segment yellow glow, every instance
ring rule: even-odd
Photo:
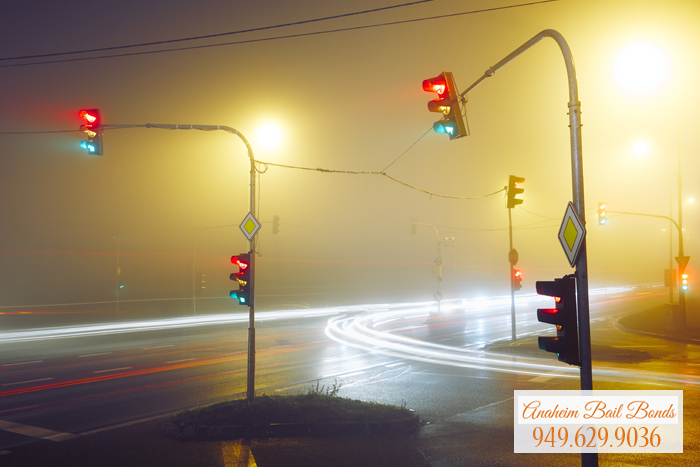
[[[647,43],[637,43],[627,46],[619,55],[615,63],[615,74],[617,79],[621,86],[630,91],[636,93],[640,93],[650,91],[662,83],[666,77],[668,72],[668,64],[666,58],[659,48]]]
[[[278,146],[281,141],[282,135],[281,131],[277,125],[273,124],[265,124],[259,129],[257,136],[257,140],[260,145],[267,148],[272,148]]]
[[[647,142],[645,141],[638,141],[633,145],[632,150],[633,154],[637,156],[642,156],[648,154],[649,150],[649,146]]]

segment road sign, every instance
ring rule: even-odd
[[[574,267],[586,234],[586,230],[575,211],[573,204],[569,202],[560,228],[558,237],[566,255],[571,267]]]
[[[434,293],[434,300],[437,301],[441,301],[443,297],[443,296],[442,292],[438,291]]]
[[[511,249],[508,255],[508,258],[511,265],[514,266],[517,264],[518,260],[519,259],[517,250],[513,248],[514,249]]]
[[[249,212],[243,220],[239,227],[248,240],[248,241],[252,241],[255,236],[261,227],[260,222],[255,218],[253,214]]]
[[[680,256],[675,258],[678,263],[679,267],[680,274],[683,274],[685,270],[689,260],[689,256]]]

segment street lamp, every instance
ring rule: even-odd
[[[273,148],[278,146],[281,141],[282,137],[282,132],[277,124],[271,123],[267,123],[261,126],[257,134],[257,141],[262,147],[269,148]]]
[[[628,46],[621,51],[615,63],[614,69],[617,80],[622,87],[635,94],[647,92],[657,87],[665,80],[668,73],[668,64],[666,58],[661,50],[657,47],[648,43],[636,43]]]
[[[641,93],[650,91],[660,85],[666,78],[669,66],[665,54],[657,47],[648,43],[636,43],[628,46],[620,52],[615,64],[615,74],[618,81],[624,88],[633,93]],[[682,204],[680,135],[680,91],[676,85],[678,96],[678,106],[677,111],[679,116],[678,127],[679,136],[677,181],[678,189],[678,217],[679,243],[679,255],[676,259],[679,267],[679,273],[683,274],[689,259],[684,253],[683,243]],[[679,306],[681,323],[685,328],[685,289],[679,288]]]

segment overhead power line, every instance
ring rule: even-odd
[[[72,62],[152,54],[219,47],[223,46],[244,44],[276,40],[302,37],[349,31],[394,25],[411,23],[453,17],[496,11],[542,4],[561,1],[562,0],[541,0],[541,1],[476,10],[464,12],[424,17],[414,19],[380,23],[312,32],[285,35],[213,44],[194,46],[188,46],[164,49],[135,52],[87,57],[71,58],[55,60],[49,60],[25,63],[19,63],[0,65],[0,68],[17,67],[47,64]],[[68,53],[61,53],[62,56]]]
[[[259,31],[274,29],[330,20],[371,13],[436,1],[437,0],[419,0],[413,2],[361,11],[342,14],[287,23],[220,33],[148,42],[99,48],[86,49],[73,51],[61,52],[0,58],[0,61],[28,59],[50,57],[115,50],[166,44],[206,39]]]
[[[467,197],[446,195],[422,189],[393,177],[382,171],[353,171],[318,168],[295,166],[259,161],[254,161],[258,164],[266,166],[272,166],[293,169],[312,171],[316,171],[324,173],[331,173],[357,175],[380,175],[405,186],[412,189],[434,196],[445,198],[466,200],[479,199],[495,195],[506,190],[506,187],[500,189],[494,192],[482,195]],[[267,169],[267,167],[264,169],[259,171],[263,174]]]

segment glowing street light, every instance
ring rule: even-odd
[[[282,133],[280,129],[276,124],[269,123],[262,126],[259,130],[257,134],[257,140],[260,145],[267,148],[273,148],[279,145],[281,141],[282,137]]]
[[[614,67],[616,77],[621,86],[633,93],[641,93],[649,91],[653,89],[663,82],[668,73],[668,66],[667,59],[659,48],[649,43],[636,43],[628,46],[619,54]]]
[[[633,154],[637,156],[643,156],[649,153],[649,146],[647,142],[645,141],[638,141],[633,145],[632,150]]]

